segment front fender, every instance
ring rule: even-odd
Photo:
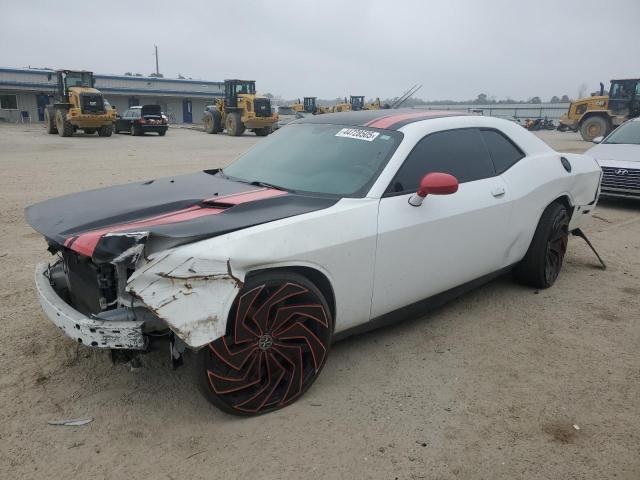
[[[195,348],[201,347],[225,334],[227,318],[235,297],[243,285],[245,272],[234,269],[230,260],[196,258],[188,255],[188,251],[177,249],[159,255],[138,268],[130,277],[127,284],[127,291],[142,302],[150,310],[167,324],[172,331],[190,347]]]

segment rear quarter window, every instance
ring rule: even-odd
[[[481,133],[495,167],[497,174],[503,173],[525,156],[523,152],[507,137],[502,133],[496,130],[488,129],[480,131]]]

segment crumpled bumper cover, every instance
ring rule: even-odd
[[[48,264],[38,264],[35,271],[35,282],[39,300],[44,312],[50,320],[68,336],[81,344],[92,347],[101,348],[142,350],[146,349],[147,343],[142,331],[142,321],[109,321],[87,317],[73,308],[60,298],[49,282],[47,274]]]

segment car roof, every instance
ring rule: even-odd
[[[369,110],[345,112],[314,115],[309,115],[296,121],[297,124],[307,123],[355,126],[362,126],[385,129],[397,130],[411,123],[429,119],[460,116],[470,116],[468,112],[420,110],[416,109],[381,109],[379,110]]]

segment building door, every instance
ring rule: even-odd
[[[192,103],[190,99],[187,99],[183,100],[183,123],[192,123]]]
[[[49,103],[50,101],[50,97],[46,94],[37,94],[36,97],[37,104],[38,120],[40,121],[44,121],[44,112],[46,107]]]
[[[128,102],[129,109],[130,108],[134,106],[139,106],[140,104],[139,99],[135,97],[129,97]]]

